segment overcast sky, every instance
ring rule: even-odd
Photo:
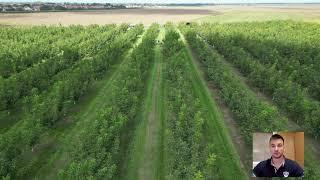
[[[320,0],[196,0],[198,1],[192,0],[0,0],[0,2],[79,2],[94,3],[92,2],[107,3],[298,3],[315,2],[320,3]]]

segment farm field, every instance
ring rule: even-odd
[[[16,13],[0,14],[0,24],[13,25],[67,25],[78,24],[82,25],[99,24],[111,24],[115,23],[117,24],[124,23],[137,24],[142,23],[145,25],[150,25],[154,22],[164,24],[169,21],[173,22],[184,21],[205,17],[209,15],[213,15],[218,14],[214,11],[209,9],[188,8],[167,8],[155,8],[133,9],[104,10],[96,11],[63,12],[52,12],[30,13]]]
[[[252,175],[252,132],[305,131],[304,179],[320,179],[320,27],[317,7],[305,6],[285,8],[281,6],[244,7],[226,6],[213,7],[209,6],[159,9],[150,9],[126,11],[112,10],[120,18],[103,19],[107,11],[71,12],[58,12],[56,17],[56,13],[0,14],[0,30],[0,179],[135,179],[139,180],[170,179],[250,179]],[[274,11],[284,15],[262,15]],[[303,9],[313,15],[298,14]],[[122,19],[124,14],[129,17],[135,14],[131,19]],[[39,24],[64,26],[34,26]],[[46,19],[36,22],[37,17]],[[156,13],[160,17],[152,17]]]
[[[100,25],[117,23],[118,24],[122,23],[137,24],[141,23],[148,26],[155,22],[163,25],[168,22],[171,22],[175,23],[183,21],[190,21],[215,23],[217,22],[222,23],[231,22],[254,21],[285,20],[316,22],[320,23],[320,4],[274,5],[262,5],[254,4],[252,5],[226,5],[204,6],[176,6],[150,7],[134,9],[103,10],[95,11],[61,12],[22,13],[0,13],[0,24],[9,25],[61,25],[65,26],[72,25],[81,25],[100,24]]]

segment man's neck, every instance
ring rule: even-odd
[[[271,159],[273,164],[278,168],[279,167],[282,165],[284,160],[284,156],[283,155],[279,158],[275,158],[271,157],[273,158]]]

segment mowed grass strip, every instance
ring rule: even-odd
[[[181,36],[171,24],[166,24],[166,36],[163,43],[164,69],[164,73],[167,109],[164,136],[164,159],[164,173],[161,178],[168,179],[182,179],[223,178],[230,179],[236,176],[242,179],[247,179],[245,171],[241,168],[239,159],[231,142],[225,127],[222,123],[222,117],[216,106],[211,99],[205,86],[195,68],[189,53],[181,39]],[[223,166],[218,165],[223,163]]]
[[[156,175],[159,171],[157,163],[158,163],[158,157],[161,150],[160,146],[160,142],[159,137],[163,135],[160,134],[161,128],[161,102],[160,95],[162,92],[161,84],[162,80],[161,72],[162,67],[160,46],[159,41],[160,43],[162,39],[164,34],[164,28],[160,28],[160,31],[157,40],[158,44],[156,44],[154,51],[154,59],[147,85],[145,99],[143,105],[142,111],[140,116],[141,120],[134,133],[134,139],[130,149],[131,149],[130,160],[129,158],[127,174],[122,179],[156,179]]]

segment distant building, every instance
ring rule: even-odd
[[[24,6],[23,9],[25,11],[33,11],[33,9],[28,6]]]
[[[34,5],[33,8],[34,11],[40,11],[40,5]]]
[[[125,5],[126,8],[140,8],[141,6],[142,5],[132,4],[128,4],[130,5]]]
[[[59,10],[57,11],[72,10],[78,10],[97,9],[95,10],[102,9],[113,9],[126,8],[126,6],[122,4],[100,3],[46,3],[38,2],[36,3],[11,3],[1,4],[0,2],[0,12],[19,11],[24,11],[28,12],[35,11],[52,11]],[[127,6],[130,8],[134,8],[139,7],[139,5],[133,4]]]

